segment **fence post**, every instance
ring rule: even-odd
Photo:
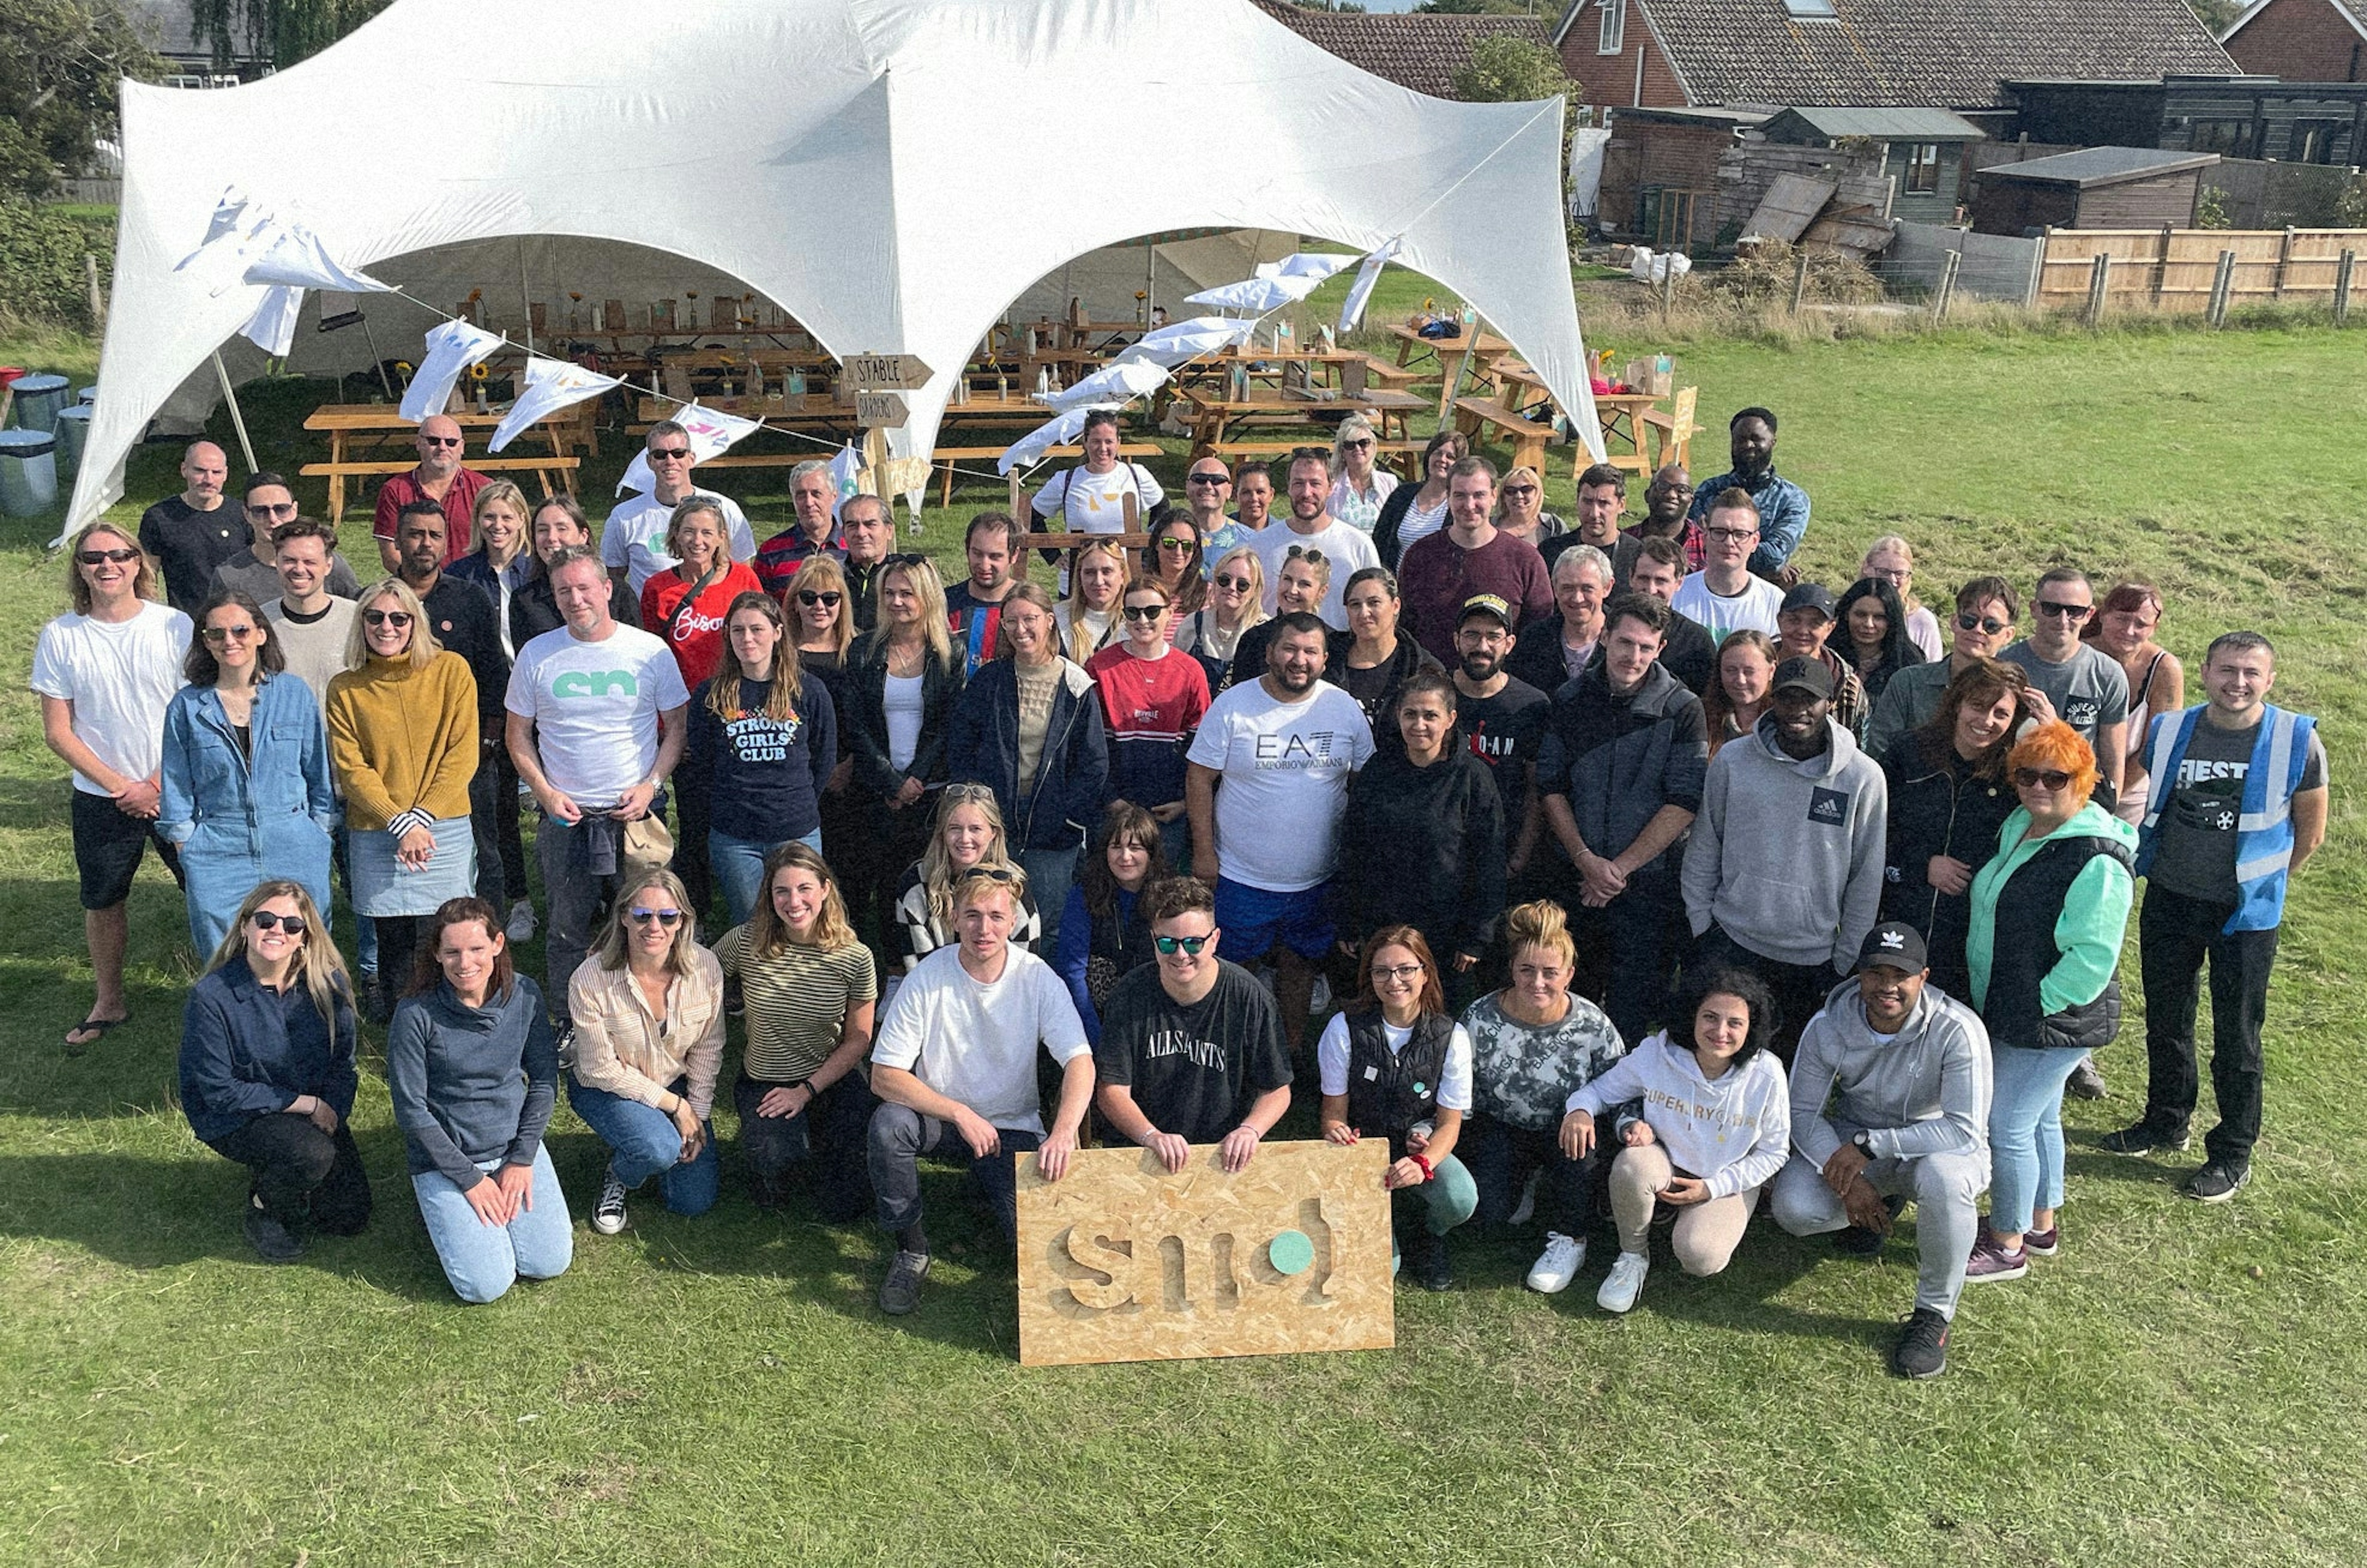
[[[2215,328],[2224,326],[2230,302],[2233,273],[2236,262],[2236,252],[2223,249],[2219,254],[2209,302],[2207,317],[2209,324]]]
[[[1809,262],[1808,254],[1804,250],[1797,254],[1790,301],[1789,313],[1795,317],[1802,311],[1806,286]]]
[[[2157,241],[2157,259],[2153,273],[2150,291],[2153,302],[2157,308],[2165,288],[2167,272],[2173,244],[2174,229],[2171,224],[2165,222],[2161,227]]]
[[[1962,259],[1962,251],[1951,250],[1945,253],[1942,270],[1936,290],[1932,314],[1935,321],[1944,321],[1949,308]]]
[[[2340,254],[2338,261],[2333,306],[2333,321],[2338,328],[2347,326],[2356,255],[2355,250],[2346,248]]]
[[[2085,314],[2085,324],[2091,330],[2098,325],[2103,313],[2108,288],[2112,258],[2109,251],[2098,254],[2093,258],[2088,300]]]
[[[2281,300],[2286,294],[2289,267],[2296,231],[2293,227],[2289,226],[2284,229],[2281,243],[2275,277],[2273,297]]]
[[[2054,226],[2048,225],[2042,228],[2033,254],[2024,301],[2026,307],[2036,308],[2041,302],[2046,254]]]
[[[85,272],[87,298],[94,333],[104,335],[106,306],[100,284],[97,263],[95,254],[86,251],[84,255]]]

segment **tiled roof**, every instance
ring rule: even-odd
[[[2235,74],[2241,73],[2183,0],[1834,0],[1830,19],[1795,18],[1779,0],[1636,0],[1694,102],[1969,107],[2010,105],[1999,84],[2010,78],[2152,79],[2166,73]]]
[[[1453,81],[1456,71],[1467,62],[1477,39],[1494,34],[1512,34],[1552,50],[1546,24],[1534,17],[1489,15],[1382,14],[1339,13],[1304,9],[1283,0],[1257,0],[1262,8],[1318,46],[1364,70],[1426,95],[1451,99],[1458,96]]]

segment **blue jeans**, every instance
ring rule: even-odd
[[[531,1207],[523,1209],[504,1227],[483,1224],[461,1190],[438,1171],[415,1172],[411,1179],[430,1240],[456,1293],[471,1305],[490,1303],[504,1295],[517,1278],[548,1279],[562,1274],[572,1263],[572,1235],[569,1210],[547,1149],[538,1145],[532,1169]],[[497,1158],[477,1167],[488,1176],[496,1174],[504,1162]]]
[[[1016,1240],[1015,1155],[1038,1148],[1043,1134],[1000,1127],[997,1153],[977,1157],[954,1123],[926,1117],[900,1104],[882,1103],[872,1112],[867,1132],[867,1164],[875,1195],[876,1213],[881,1228],[892,1235],[922,1222],[923,1210],[918,1163],[923,1156],[965,1168],[980,1196],[994,1212],[1006,1239]]]
[[[724,894],[730,927],[748,921],[763,891],[763,865],[771,852],[784,842],[798,841],[821,853],[821,836],[819,827],[796,840],[755,840],[734,838],[710,828],[708,837],[708,854],[716,882]]]
[[[1043,927],[1039,953],[1056,953],[1058,933],[1071,883],[1075,880],[1081,849],[1073,847],[1057,850],[1019,850],[1014,857],[1027,876],[1029,891],[1041,916]]]
[[[2064,1199],[2064,1145],[2059,1115],[2065,1083],[2088,1053],[2077,1048],[2026,1048],[1998,1043],[1993,1049],[1993,1100],[1989,1122],[1992,1171],[1989,1228],[1996,1235],[2011,1235],[2030,1230],[2035,1210],[2058,1208]]]
[[[661,1189],[666,1209],[687,1217],[702,1214],[715,1204],[719,1189],[719,1162],[710,1122],[698,1155],[687,1164],[681,1162],[683,1140],[672,1118],[654,1107],[581,1084],[571,1071],[566,1079],[571,1106],[611,1151],[611,1169],[629,1191],[636,1190],[652,1176],[662,1173]],[[684,1094],[687,1082],[678,1079],[670,1092]]]

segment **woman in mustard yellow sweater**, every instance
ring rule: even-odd
[[[470,895],[476,874],[469,793],[480,753],[474,679],[464,659],[437,646],[417,596],[400,579],[389,578],[362,593],[345,671],[331,680],[325,704],[331,761],[345,804],[350,840],[350,891],[357,914],[374,921],[379,938],[382,987],[371,1000],[373,1016],[382,1023],[399,996],[415,989],[419,926],[447,899]]]

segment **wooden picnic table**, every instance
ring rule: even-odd
[[[1192,435],[1194,457],[1204,455],[1243,425],[1318,423],[1360,412],[1375,418],[1382,439],[1408,439],[1407,422],[1411,414],[1428,409],[1429,400],[1409,392],[1374,389],[1360,395],[1301,396],[1265,395],[1234,398],[1227,389],[1184,388],[1178,395],[1193,407]]]
[[[328,478],[328,522],[340,521],[345,498],[345,480],[388,472],[384,459],[374,457],[390,435],[412,434],[417,427],[403,418],[396,404],[323,404],[303,421],[303,429],[329,435],[329,461],[302,466],[301,474]],[[485,472],[503,468],[531,469],[541,475],[546,495],[549,493],[549,472],[561,471],[572,494],[576,460],[567,455],[567,445],[583,442],[589,434],[590,401],[561,411],[534,427],[550,442],[551,459],[469,459],[463,447],[463,464]],[[490,432],[506,417],[506,409],[497,407],[481,414],[472,408],[450,415],[466,434],[471,430]]]
[[[1605,444],[1606,463],[1648,477],[1653,469],[1646,415],[1657,411],[1663,399],[1652,393],[1597,393],[1592,394],[1599,428]],[[1533,367],[1514,357],[1505,356],[1496,360],[1488,367],[1504,394],[1499,400],[1520,410],[1531,406],[1533,400],[1513,395],[1525,388],[1557,408],[1549,388]],[[1626,442],[1629,451],[1613,452],[1609,445],[1614,440]]]
[[[1410,326],[1400,323],[1388,328],[1389,334],[1398,340],[1397,366],[1406,367],[1417,351],[1428,352],[1438,356],[1444,372],[1446,352],[1451,351],[1459,354],[1467,349],[1486,359],[1511,353],[1512,344],[1484,331],[1478,330],[1452,338],[1428,338]]]

